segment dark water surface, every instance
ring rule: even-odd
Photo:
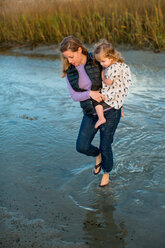
[[[123,55],[130,66],[132,73],[133,84],[124,107],[125,117],[121,121],[117,130],[113,146],[115,165],[110,177],[111,181],[110,185],[103,189],[98,187],[102,175],[96,176],[92,175],[92,169],[95,162],[93,158],[87,157],[75,151],[75,143],[82,116],[82,112],[78,103],[72,101],[67,90],[65,80],[60,78],[60,61],[58,55],[48,56],[41,54],[31,56],[26,54],[4,52],[0,54],[0,204],[0,248],[26,247],[43,248],[66,247],[103,248],[165,248],[165,182],[164,178],[165,152],[165,53],[155,54],[151,52],[137,51],[123,51]],[[99,144],[99,133],[94,140],[94,144]]]

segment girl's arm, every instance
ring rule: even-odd
[[[113,99],[117,99],[118,108],[122,106],[126,98],[128,93],[129,87],[131,84],[131,76],[130,69],[127,65],[123,64],[124,65],[118,64],[114,64],[116,65],[112,66],[111,71],[108,71],[107,77],[109,77],[114,80],[112,87],[111,86],[108,90],[108,95]]]

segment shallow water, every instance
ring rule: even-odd
[[[155,54],[151,52],[137,51],[123,51],[122,53],[131,69],[133,81],[124,109],[125,117],[122,118],[116,133],[113,146],[115,165],[111,175],[111,182],[109,186],[103,189],[98,187],[101,177],[92,175],[94,159],[75,152],[75,143],[82,116],[79,104],[71,100],[66,85],[65,80],[60,78],[60,62],[58,54],[51,56],[51,52],[42,54],[26,53],[15,51],[13,52],[6,51],[0,54],[0,138],[1,142],[0,153],[0,247],[4,248],[27,247],[68,247],[141,248],[163,248],[165,244],[165,227],[164,222],[165,202],[164,197],[165,125],[165,53]],[[94,140],[94,144],[99,144],[99,133]]]

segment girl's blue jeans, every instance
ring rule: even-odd
[[[104,115],[106,119],[106,123],[102,124],[99,128],[95,129],[95,125],[98,119],[97,115],[84,115],[82,121],[79,132],[76,144],[76,150],[81,153],[85,154],[88,156],[92,156],[96,157],[97,156],[101,153],[102,159],[102,168],[104,172],[104,173],[108,173],[112,170],[113,166],[113,155],[112,148],[113,138],[121,116],[121,109],[117,110],[113,108],[104,112]],[[98,130],[100,130],[100,144],[99,148],[91,144],[94,138],[94,137]]]

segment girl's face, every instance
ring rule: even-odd
[[[102,67],[106,67],[105,68],[110,66],[111,64],[112,66],[113,60],[114,59],[103,57],[101,57],[99,61]]]
[[[71,51],[73,50],[68,49],[67,51],[63,52],[63,56],[67,59],[69,63],[75,66],[77,66],[81,64],[82,64],[82,62],[84,58],[83,54],[82,53],[82,49],[80,46],[76,52]]]

